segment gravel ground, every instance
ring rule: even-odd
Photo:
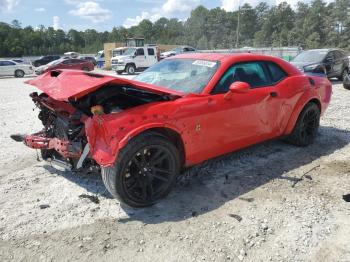
[[[322,120],[318,138],[313,146],[306,148],[297,148],[279,141],[268,142],[206,162],[187,171],[167,198],[152,207],[144,209],[133,209],[122,205],[106,192],[99,175],[78,175],[62,170],[57,170],[44,161],[37,161],[36,152],[8,139],[11,133],[33,133],[41,128],[34,105],[27,95],[35,89],[22,83],[27,79],[0,78],[0,108],[2,115],[0,122],[0,196],[0,261],[190,261],[350,261],[350,203],[343,201],[343,195],[350,194],[350,92],[335,82],[332,103]],[[94,197],[99,203],[80,197],[83,193]]]

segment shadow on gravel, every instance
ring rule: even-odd
[[[323,156],[327,156],[349,144],[350,140],[350,131],[329,127],[320,127],[319,134],[314,144],[305,148],[301,148],[290,145],[278,140],[264,143],[211,160],[189,169],[183,173],[175,187],[170,194],[152,207],[141,209],[137,209],[122,205],[125,212],[129,214],[129,218],[119,220],[119,222],[140,221],[149,224],[161,223],[167,221],[178,221],[209,212],[220,207],[228,201],[237,198],[249,202],[255,201],[248,197],[240,197],[246,193],[255,189],[274,179],[283,179],[292,186],[300,181],[301,177],[287,177],[285,173],[306,165]],[[108,196],[100,176],[77,175],[70,172],[64,172],[54,169],[50,166],[45,166],[49,171],[61,175],[82,187],[93,194]],[[310,175],[305,175],[305,179],[313,180]]]

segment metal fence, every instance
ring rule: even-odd
[[[302,49],[298,47],[264,47],[260,48],[244,47],[245,48],[233,49],[228,49],[206,50],[200,50],[200,52],[209,53],[252,53],[268,55],[274,56],[282,58],[287,61],[291,61],[295,56],[302,52]]]

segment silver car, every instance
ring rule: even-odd
[[[26,75],[33,74],[33,69],[32,65],[24,64],[22,63],[18,63],[12,60],[0,60],[0,76],[14,76],[20,78]]]

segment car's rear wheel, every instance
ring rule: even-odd
[[[310,102],[304,108],[300,114],[297,121],[293,131],[291,135],[287,139],[287,141],[294,145],[304,147],[309,145],[313,143],[315,139],[319,127],[320,117],[320,110],[317,104]]]
[[[343,84],[344,88],[350,90],[350,74],[348,74],[343,80]]]
[[[20,78],[24,77],[25,73],[23,70],[16,70],[14,74],[14,75],[16,78]]]
[[[146,133],[138,136],[130,141],[120,152],[113,167],[103,167],[101,172],[104,184],[108,190],[114,197],[127,204],[134,207],[142,207],[149,206],[155,203],[158,199],[162,198],[168,194],[173,186],[180,171],[180,159],[179,152],[175,145],[162,136],[155,133]]]
[[[348,73],[348,69],[344,69],[342,72],[341,76],[337,78],[340,80],[341,81],[342,81],[347,77]]]
[[[136,69],[134,65],[130,64],[132,65],[127,65],[126,70],[127,73],[131,75],[135,74]]]

